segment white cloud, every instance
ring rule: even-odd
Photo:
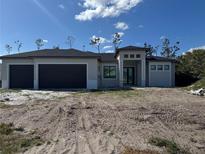
[[[124,36],[124,32],[119,32],[117,33],[121,36],[120,37]]]
[[[65,6],[62,4],[60,4],[57,6],[63,10],[65,9]]]
[[[144,28],[144,25],[138,25],[138,28]]]
[[[107,43],[111,42],[110,41],[103,37],[99,37],[100,39],[100,43],[102,44]],[[97,36],[94,35],[90,38],[93,39],[97,38]]]
[[[109,49],[113,47],[114,46],[104,46],[103,49]]]
[[[114,50],[108,50],[106,51],[104,52],[106,53],[114,53]]]
[[[166,39],[164,38],[168,38],[165,36],[161,36],[160,39],[161,40]]]
[[[128,11],[133,8],[137,6],[143,0],[83,0],[82,6],[82,7],[86,9],[80,13],[81,14],[75,15],[75,19],[80,21],[84,21],[91,20],[94,18],[99,18],[112,17],[116,17],[123,13]]]
[[[127,24],[124,22],[119,22],[115,24],[114,23],[115,28],[121,30],[127,30],[129,28],[128,24]]]
[[[43,40],[44,43],[48,43],[48,40]]]
[[[194,48],[189,49],[188,52],[193,52],[194,50],[203,49],[205,50],[205,45],[203,46],[202,46]]]

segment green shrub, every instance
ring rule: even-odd
[[[161,147],[165,147],[168,153],[173,154],[189,154],[188,152],[180,148],[180,146],[176,144],[172,139],[172,141],[165,139],[154,137],[150,139],[149,142],[151,144],[155,146]]]
[[[12,123],[8,124],[3,123],[1,124],[0,125],[0,134],[4,135],[8,135],[12,133],[13,131],[13,124]]]

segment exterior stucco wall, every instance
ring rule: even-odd
[[[34,65],[34,88],[37,89],[38,89],[38,64],[86,64],[87,66],[87,88],[90,89],[96,89],[98,88],[97,69],[97,59],[81,59],[57,58],[37,58],[35,59],[4,59],[2,62],[3,65],[2,66],[2,87],[5,88],[9,88],[9,65],[13,64],[17,64],[21,65],[22,64],[30,64]]]
[[[98,80],[99,84],[99,88],[112,88],[119,87],[119,74],[118,65],[117,63],[103,62],[104,63],[99,63],[99,70],[100,68],[99,72],[99,76]],[[103,77],[104,72],[103,68],[105,67],[103,66],[116,66],[116,78],[114,79],[107,79]]]
[[[149,86],[154,87],[173,87],[173,70],[175,66],[171,64],[173,63],[171,62],[156,62],[156,61],[154,62],[152,61],[148,63],[149,73],[148,72],[149,76],[149,80],[147,81],[149,84]],[[160,70],[153,71],[150,69],[151,65],[164,65],[162,66],[167,65],[171,66],[170,67],[169,71],[163,70],[162,71]]]

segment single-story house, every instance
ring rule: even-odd
[[[2,87],[5,88],[38,89],[89,89],[108,88],[132,86],[141,87],[171,87],[175,86],[175,60],[167,58],[154,56],[148,57],[146,55],[146,48],[131,46],[121,48],[117,49],[115,53],[101,53],[87,52],[74,49],[49,49],[27,52],[8,55],[0,57],[2,60]]]

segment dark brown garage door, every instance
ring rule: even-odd
[[[39,67],[39,88],[42,89],[71,89],[86,88],[87,86],[87,76],[86,65],[82,64],[40,64]]]
[[[9,85],[10,88],[19,89],[33,89],[34,73],[34,66],[32,65],[10,65],[10,71],[9,76],[10,80]]]

